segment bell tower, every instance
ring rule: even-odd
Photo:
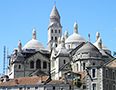
[[[57,48],[58,41],[58,38],[61,37],[62,33],[62,27],[60,21],[60,16],[58,11],[55,5],[54,5],[50,15],[50,21],[48,27],[48,44],[47,42],[48,50],[51,51],[52,49],[52,45],[54,42]]]

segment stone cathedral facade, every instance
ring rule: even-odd
[[[47,48],[43,47],[42,43],[37,40],[36,31],[36,29],[33,29],[32,34],[32,39],[26,43],[23,47],[21,41],[19,41],[18,46],[18,48],[14,49],[14,50],[10,57],[9,62],[8,72],[7,74],[9,77],[11,79],[23,77],[40,76],[48,76],[53,80],[65,80],[67,84],[68,83],[72,82],[71,85],[72,90],[77,90],[76,87],[79,90],[116,90],[116,64],[114,57],[111,54],[111,52],[103,43],[99,32],[96,33],[96,39],[95,43],[91,43],[91,42],[85,39],[79,34],[78,25],[77,23],[74,23],[73,32],[70,36],[66,30],[64,34],[62,34],[62,25],[60,21],[60,15],[55,5],[54,5],[50,15],[50,18],[48,28],[48,37]],[[113,74],[110,74],[114,76],[110,77],[109,75],[111,72]],[[109,81],[105,78],[111,78]],[[110,82],[113,78],[114,80],[115,81]],[[57,89],[58,90],[66,90],[64,89]],[[112,68],[112,64],[115,64],[113,67]],[[51,89],[51,90],[55,90],[55,89]]]

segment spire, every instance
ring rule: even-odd
[[[18,42],[18,50],[19,52],[22,51],[22,44],[20,40]]]
[[[65,31],[64,35],[65,41],[68,37],[68,31]]]
[[[61,38],[61,43],[62,47],[65,47],[65,39],[63,35]]]
[[[88,35],[88,40],[90,43],[90,32]]]
[[[36,39],[36,32],[35,28],[33,28],[32,35],[32,39]]]
[[[98,32],[96,32],[96,40],[98,40],[100,36],[100,33]]]
[[[74,33],[78,33],[78,25],[75,21],[74,26]]]
[[[59,37],[58,40],[58,44],[62,43],[61,42],[61,37]]]
[[[55,18],[60,19],[60,16],[58,11],[56,7],[56,5],[54,5],[50,15],[50,18]]]

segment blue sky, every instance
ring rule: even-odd
[[[47,41],[47,29],[49,22],[49,16],[55,1],[53,0],[0,0],[0,73],[2,73],[3,55],[3,46],[6,45],[9,51],[9,53],[10,55],[14,48],[17,48],[17,44],[19,40],[21,40],[23,47],[26,43],[26,42],[30,40],[32,36],[32,29],[34,26],[37,30],[37,37],[40,42],[42,42],[45,47],[46,47]],[[116,51],[116,42],[115,38],[116,32],[116,1],[114,0],[56,0],[56,6],[60,14],[61,18],[61,23],[63,27],[63,33],[66,29],[71,35],[73,32],[73,25],[75,21],[78,23],[79,28],[79,32],[87,41],[88,39],[88,33],[92,34],[91,35],[91,42],[95,42],[95,35],[97,31],[100,32],[104,45],[108,47],[111,51]]]

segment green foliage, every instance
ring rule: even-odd
[[[74,85],[80,88],[82,84],[83,83],[79,80],[81,79],[76,79],[73,81],[73,85]]]

